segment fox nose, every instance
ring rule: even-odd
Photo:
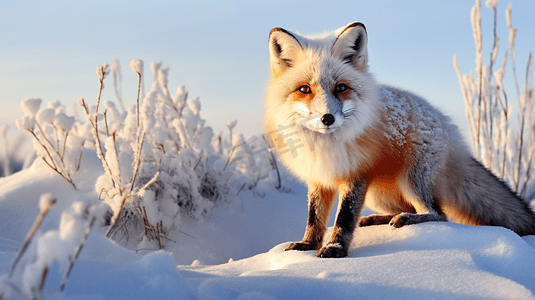
[[[325,126],[329,126],[335,123],[335,117],[331,114],[326,114],[321,117],[321,121]]]

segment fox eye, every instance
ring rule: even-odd
[[[349,87],[345,84],[341,83],[341,84],[336,85],[334,91],[334,93],[338,93],[345,92],[348,88]]]
[[[307,94],[311,93],[311,88],[307,85],[302,85],[304,86],[300,86],[298,90],[302,93]]]

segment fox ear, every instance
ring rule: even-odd
[[[299,41],[293,34],[281,28],[273,28],[270,33],[269,41],[270,63],[272,74],[277,77],[283,74],[287,69],[292,67],[297,61],[299,54],[302,49],[301,43]]]
[[[367,50],[367,33],[364,24],[359,22],[355,22],[337,30],[337,37],[333,44],[333,48],[332,49],[333,55],[340,57],[345,62],[353,65],[358,70],[362,72],[367,72],[367,66],[368,57]]]

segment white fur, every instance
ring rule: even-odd
[[[361,72],[332,54],[332,43],[336,40],[333,34],[319,38],[310,39],[299,36],[295,36],[304,48],[297,55],[293,47],[291,54],[299,58],[299,63],[295,62],[291,68],[286,68],[284,73],[279,77],[271,81],[268,87],[268,94],[265,109],[265,123],[275,127],[286,128],[284,132],[278,132],[284,135],[296,133],[301,143],[309,147],[301,147],[293,152],[289,151],[281,155],[284,162],[299,178],[308,182],[316,182],[331,186],[335,184],[333,180],[350,172],[356,168],[360,162],[368,158],[369,154],[358,152],[348,155],[344,147],[334,146],[356,138],[363,133],[379,119],[380,115],[381,104],[376,100],[376,85],[371,75],[366,72]],[[300,82],[307,82],[315,84],[322,89],[310,103],[287,101],[288,96],[294,91]],[[331,93],[331,86],[341,80],[345,80],[352,90],[353,98],[342,103]],[[321,123],[320,119],[325,113],[330,113],[335,116],[335,123],[328,127]]]
[[[292,67],[286,68],[284,72],[269,82],[265,110],[265,123],[272,128],[286,128],[279,132],[283,136],[291,136],[306,146],[290,151],[279,151],[284,164],[298,177],[308,183],[317,183],[335,188],[337,179],[342,179],[375,158],[374,150],[368,147],[354,148],[348,152],[346,146],[380,126],[384,130],[379,134],[384,134],[390,143],[405,142],[406,126],[413,126],[410,121],[423,124],[418,136],[423,137],[431,130],[426,124],[437,127],[443,122],[448,123],[445,117],[429,105],[425,100],[404,91],[389,87],[378,86],[366,69],[343,60],[352,48],[344,44],[333,43],[348,43],[348,39],[354,38],[360,31],[346,33],[340,29],[334,34],[320,38],[316,37],[312,40],[302,36],[294,36],[299,42],[287,37],[283,40],[291,43],[293,48],[290,56],[283,57],[292,59]],[[289,101],[288,97],[304,82],[313,84],[319,89],[313,99],[308,103],[297,101]],[[332,89],[339,81],[344,83],[350,87],[351,97],[342,101],[332,94]],[[321,123],[320,119],[326,112],[335,116],[335,123],[328,127]],[[271,55],[272,65],[276,64],[276,53]],[[342,33],[346,35],[336,40],[336,35]],[[436,145],[433,149],[438,151],[443,145]],[[296,52],[295,46],[300,44],[301,50]],[[390,114],[386,118],[387,124],[383,123],[386,114]],[[395,97],[401,97],[403,101],[397,101]],[[409,121],[408,115],[414,112],[415,112]],[[359,53],[367,56],[367,51]],[[359,61],[368,61],[365,57]],[[436,135],[428,139],[437,139]],[[442,162],[444,156],[438,156]],[[404,120],[409,123],[399,123]]]

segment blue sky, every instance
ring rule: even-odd
[[[145,60],[145,77],[147,89],[152,81],[148,66],[151,62],[160,61],[170,66],[169,86],[172,93],[178,85],[185,85],[191,96],[199,96],[202,103],[202,115],[216,132],[224,128],[228,120],[238,119],[236,130],[248,136],[259,133],[265,85],[269,75],[267,40],[270,28],[279,27],[305,34],[316,34],[334,30],[352,21],[361,21],[367,26],[370,70],[379,81],[405,88],[423,96],[445,112],[467,133],[463,101],[457,77],[452,64],[452,57],[456,52],[463,74],[474,69],[475,53],[469,11],[476,1],[464,0],[436,1],[358,1],[300,1],[291,0],[262,2],[248,1],[26,1],[3,0],[0,4],[0,123],[12,123],[23,114],[19,102],[28,97],[39,97],[46,101],[58,99],[68,107],[80,97],[95,104],[98,88],[95,66],[104,63],[112,64],[116,58],[120,59],[123,73],[123,96],[128,107],[134,104],[137,80],[129,65],[130,61],[137,58]],[[513,1],[513,25],[518,28],[516,50],[518,74],[523,74],[529,52],[535,50],[535,0]],[[501,38],[500,63],[507,48],[508,37],[505,22],[505,10],[509,2],[499,1],[498,6],[498,33]],[[492,41],[492,11],[482,2],[484,53],[490,52]],[[111,78],[107,79],[102,99],[115,100]],[[507,78],[513,78],[509,64]],[[484,63],[488,64],[488,53]]]

